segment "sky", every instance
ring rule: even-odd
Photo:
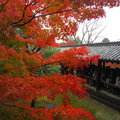
[[[105,18],[102,18],[103,24],[104,22],[103,27],[106,26],[102,33],[101,32],[100,37],[95,41],[97,42],[101,42],[104,38],[108,38],[111,42],[116,41],[120,41],[120,7],[116,7],[109,9],[110,8],[105,8],[106,16]],[[79,36],[79,31],[77,35]]]

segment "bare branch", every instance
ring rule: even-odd
[[[82,36],[81,34],[81,39],[83,43],[91,43],[95,42],[95,41],[106,27],[107,26],[101,27],[102,25],[101,21],[100,23],[98,18],[97,20],[96,18],[96,20],[88,22],[84,22],[83,25],[82,30],[81,28]]]
[[[93,40],[93,42],[96,40],[101,33],[106,27],[106,25],[104,28],[99,31]]]

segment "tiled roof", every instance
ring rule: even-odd
[[[75,47],[88,46],[88,48],[89,48],[91,52],[90,55],[101,55],[102,56],[101,60],[105,61],[118,62],[120,63],[120,42],[112,42],[108,43],[100,43],[90,44],[76,45],[65,46],[61,46],[61,50],[64,51],[62,50],[68,49],[72,47]]]

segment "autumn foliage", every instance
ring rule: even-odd
[[[103,7],[114,7],[120,6],[119,0],[0,0],[0,103],[6,106],[11,107],[17,107],[20,109],[24,109],[25,113],[36,119],[45,120],[58,120],[62,118],[64,120],[76,120],[80,119],[83,120],[87,118],[91,120],[94,120],[94,118],[90,113],[86,111],[81,108],[75,108],[70,104],[70,100],[67,92],[69,91],[80,98],[89,96],[84,85],[87,81],[85,79],[79,78],[70,74],[66,75],[54,74],[50,76],[46,76],[38,75],[39,69],[49,65],[61,65],[66,66],[70,69],[78,67],[82,68],[89,65],[92,62],[96,64],[99,57],[98,55],[94,56],[88,56],[90,52],[87,47],[76,48],[72,48],[68,50],[62,52],[58,52],[53,55],[49,59],[45,59],[42,55],[41,51],[47,47],[56,47],[60,46],[56,42],[56,40],[67,40],[71,36],[75,34],[78,28],[78,23],[83,21],[87,19],[89,20],[93,18],[96,19],[105,16],[105,13]],[[52,108],[36,108],[33,104],[36,100],[45,96],[49,99],[54,100],[57,94],[61,94],[63,97],[63,105]],[[29,50],[27,45],[36,45],[33,49]]]

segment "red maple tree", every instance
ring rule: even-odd
[[[50,59],[44,59],[40,53],[41,49],[50,46],[58,46],[55,40],[67,40],[70,36],[75,34],[77,30],[77,26],[79,22],[82,22],[87,19],[89,20],[93,18],[96,19],[105,16],[105,13],[103,7],[111,7],[120,6],[119,0],[0,0],[0,63],[0,103],[4,105],[17,107],[24,110],[28,114],[37,119],[44,120],[57,120],[62,117],[63,120],[68,120],[87,119],[93,120],[94,118],[90,113],[80,108],[75,108],[70,104],[70,100],[67,92],[70,91],[75,95],[79,97],[87,97],[86,87],[82,85],[87,81],[77,77],[70,74],[64,75],[55,74],[49,77],[47,76],[37,76],[39,68],[49,65],[62,65],[66,66],[70,69],[77,67],[81,67],[88,66],[90,62],[97,63],[99,56],[86,57],[90,51],[86,47],[78,48],[72,48],[68,50],[54,54]],[[35,102],[38,98],[46,96],[50,99],[55,99],[55,95],[61,94],[63,97],[63,105],[61,106],[49,109],[47,108],[35,108]],[[35,45],[35,50],[28,50],[28,45]]]

